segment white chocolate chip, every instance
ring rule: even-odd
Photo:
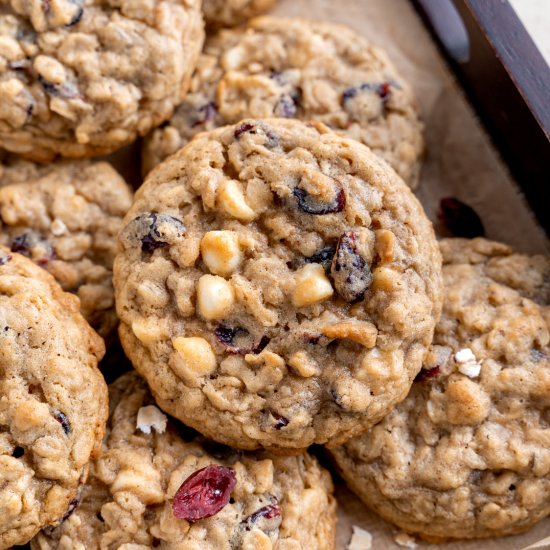
[[[55,218],[52,222],[50,226],[50,229],[53,235],[57,237],[62,235],[66,233],[67,229],[67,228],[65,224],[61,219],[57,218]]]
[[[159,319],[155,318],[149,319],[138,319],[132,323],[132,331],[137,338],[145,345],[148,346],[153,344],[158,341],[163,339],[168,333],[162,323],[159,323]]]
[[[213,373],[217,367],[217,360],[214,352],[209,342],[200,337],[179,337],[174,339],[172,343],[174,348],[178,353],[182,361],[185,369],[197,376],[207,376]]]
[[[475,378],[479,376],[481,371],[481,365],[478,363],[467,363],[463,364],[460,364],[458,368],[459,372],[471,378]]]
[[[226,51],[221,60],[221,65],[226,72],[228,71],[235,70],[239,68],[242,62],[245,57],[246,53],[243,48],[238,46],[239,47],[234,47]]]
[[[477,360],[474,354],[470,348],[464,348],[455,353],[454,357],[456,362],[461,364],[473,362],[476,362]]]
[[[242,221],[247,222],[252,221],[256,215],[255,213],[246,202],[244,195],[237,182],[232,180],[222,182],[218,192],[218,200],[219,204],[224,211],[231,216]]]
[[[292,301],[295,307],[302,307],[311,305],[325,300],[331,297],[335,293],[329,280],[326,276],[324,269],[320,264],[308,264],[295,273],[295,286],[292,297]]]
[[[348,545],[347,550],[371,550],[372,546],[373,538],[371,533],[354,525],[352,528],[353,530],[351,539]]]
[[[224,318],[230,312],[235,300],[235,296],[232,284],[221,277],[212,275],[203,275],[199,280],[197,286],[197,304],[198,310],[201,316],[208,320],[215,320]]]
[[[239,245],[238,235],[233,231],[224,230],[222,231],[211,231],[205,234],[201,242],[200,248],[203,261],[211,272],[216,275],[227,276],[231,275],[238,267],[242,259],[242,254]]]
[[[167,417],[154,405],[143,407],[141,407],[138,412],[137,417],[136,427],[144,433],[146,434],[150,434],[153,428],[157,433],[162,434],[165,432],[167,424]]]
[[[416,541],[414,537],[404,532],[400,532],[394,536],[394,540],[398,545],[406,548],[413,549],[417,547]]]
[[[470,348],[464,348],[455,353],[454,358],[458,366],[458,370],[463,374],[471,378],[475,378],[479,376],[481,371],[481,366],[473,352]]]

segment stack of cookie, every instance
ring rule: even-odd
[[[330,475],[307,450],[312,444],[324,445],[341,475],[370,508],[409,532],[433,540],[518,533],[550,513],[550,343],[550,258],[515,255],[507,246],[482,239],[449,239],[439,242],[413,190],[418,186],[424,133],[411,90],[384,53],[348,29],[328,23],[262,17],[242,23],[275,3],[271,0],[228,1],[198,0],[9,2],[0,11],[0,147],[6,150],[0,168],[0,487],[0,550],[30,541],[33,549],[163,548],[193,550],[333,550],[337,510]],[[144,135],[141,154],[133,159],[147,177],[135,194],[109,162],[84,159],[118,150]],[[132,369],[108,387],[97,367],[108,347],[102,373],[109,379],[126,367],[117,352],[116,329]]]

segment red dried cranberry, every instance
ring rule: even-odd
[[[65,434],[68,435],[71,433],[72,429],[69,421],[66,416],[63,412],[58,411],[54,414],[54,418],[60,423]]]
[[[60,520],[60,523],[62,523],[68,519],[73,513],[76,509],[80,503],[79,497],[75,498],[70,502],[66,512]]]
[[[480,237],[485,235],[485,230],[482,222],[479,216],[472,207],[455,198],[447,197],[440,200],[440,209],[438,213],[438,218],[455,237],[470,238]]]
[[[66,26],[71,27],[76,25],[80,22],[82,18],[84,13],[84,9],[82,6],[78,6],[77,12],[75,14],[70,21]]]
[[[331,267],[331,273],[337,293],[347,302],[353,302],[362,298],[372,282],[372,274],[369,266],[366,261],[359,253],[357,247],[357,236],[355,232],[351,231],[345,233],[340,237]]]
[[[42,75],[38,75],[38,81],[41,85],[46,93],[52,96],[59,97],[66,99],[74,99],[80,97],[78,90],[74,84],[68,83],[56,84],[45,79]]]
[[[279,430],[285,427],[289,424],[289,420],[287,418],[272,411],[271,414],[274,418],[276,422],[273,426],[275,430]]]
[[[249,123],[245,123],[235,130],[234,135],[236,139],[240,139],[241,136],[245,133],[250,133],[255,135],[259,135],[265,137],[265,140],[263,144],[267,149],[272,149],[278,146],[280,142],[279,138],[269,126],[265,124],[260,124],[256,126]]]
[[[216,465],[210,465],[195,472],[181,485],[174,497],[172,508],[174,517],[192,522],[210,517],[221,511],[229,502],[231,493],[236,485],[236,475],[234,469]]]
[[[11,247],[11,251],[21,254],[34,260],[39,265],[43,267],[48,264],[51,260],[55,258],[55,252],[51,244],[46,240],[42,238],[35,232],[30,231],[17,236],[12,242]],[[41,252],[42,256],[38,257],[37,252]]]
[[[261,508],[247,517],[242,522],[245,526],[246,530],[251,529],[254,524],[260,519],[265,519],[267,520],[277,518],[281,516],[281,510],[277,500],[274,496],[273,498],[274,504],[268,505]]]
[[[198,109],[199,114],[199,118],[192,124],[192,127],[200,126],[214,120],[217,114],[217,105],[213,102],[209,102]]]
[[[305,258],[306,263],[316,263],[322,265],[327,272],[329,270],[334,256],[336,251],[336,247],[331,245],[323,248],[311,256]]]
[[[346,202],[346,197],[343,189],[339,189],[335,199],[331,204],[323,203],[312,199],[308,192],[298,187],[295,187],[293,193],[297,200],[299,208],[306,213],[314,215],[325,215],[325,214],[341,212],[345,208]]]
[[[354,98],[359,94],[366,91],[374,92],[382,99],[384,103],[388,100],[392,92],[392,87],[396,88],[400,88],[399,84],[393,80],[380,83],[365,83],[359,86],[349,88],[344,91],[342,95],[342,104],[345,105],[350,100]]]
[[[234,135],[235,139],[239,139],[241,136],[243,134],[250,131],[254,128],[254,125],[253,125],[249,123],[244,123],[235,130]]]
[[[151,254],[157,249],[167,247],[177,242],[186,232],[184,225],[180,220],[172,216],[164,214],[146,213],[138,216],[131,221],[124,229],[121,235],[121,239],[128,247],[132,247],[141,242],[141,250],[146,253]]]
[[[423,382],[433,378],[439,375],[440,371],[440,366],[435,366],[435,367],[427,369],[422,368],[415,378],[413,382]]]
[[[296,116],[299,99],[299,94],[292,95],[288,94],[283,94],[275,106],[274,112],[275,116],[283,118],[292,118]]]
[[[253,342],[250,333],[247,329],[240,327],[231,327],[221,324],[215,328],[214,333],[220,343],[226,347],[226,352],[234,354],[245,355],[251,353],[255,354],[259,353],[269,344],[270,340],[267,336],[263,335],[260,339],[258,343]]]

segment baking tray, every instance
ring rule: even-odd
[[[439,46],[442,53],[454,72],[504,160],[518,183],[542,226],[550,235],[550,216],[547,211],[550,200],[550,68],[511,4],[506,0],[414,0],[414,4]],[[548,34],[550,37],[550,1],[547,5]]]

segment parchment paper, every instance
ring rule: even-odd
[[[460,91],[425,28],[408,0],[282,0],[274,12],[279,15],[304,17],[327,20],[347,24],[388,51],[397,67],[414,87],[425,123],[428,150],[418,194],[430,218],[435,219],[439,199],[444,196],[456,196],[474,207],[483,219],[488,237],[508,243],[522,251],[532,253],[549,251],[547,237],[537,224],[502,162]],[[337,496],[339,503],[339,522],[337,538],[337,550],[345,550],[351,535],[351,526],[356,525],[370,531],[374,535],[373,550],[400,548],[393,539],[397,530],[366,509],[361,503],[341,482],[337,482]],[[435,546],[419,543],[419,548],[432,548],[444,550],[519,550],[550,535],[550,519],[540,523],[525,535],[505,538]]]
[[[430,218],[435,221],[438,202],[442,196],[457,196],[475,208],[482,218],[489,238],[509,243],[517,249],[528,253],[549,252],[550,248],[545,234],[537,224],[502,162],[453,79],[430,36],[408,0],[281,0],[273,13],[286,16],[296,16],[345,23],[388,51],[397,67],[414,87],[426,126],[427,153],[418,194]],[[337,536],[337,550],[345,550],[350,539],[352,524],[366,529],[374,536],[372,550],[400,548],[393,540],[398,530],[371,513],[340,481],[336,480],[339,509],[339,520]],[[522,536],[432,546],[419,542],[417,547],[435,550],[520,550],[550,535],[550,517]],[[140,182],[139,163],[136,159],[137,150],[135,146],[124,149],[109,159],[122,171],[130,182],[137,186]],[[550,543],[539,549],[550,550]]]

